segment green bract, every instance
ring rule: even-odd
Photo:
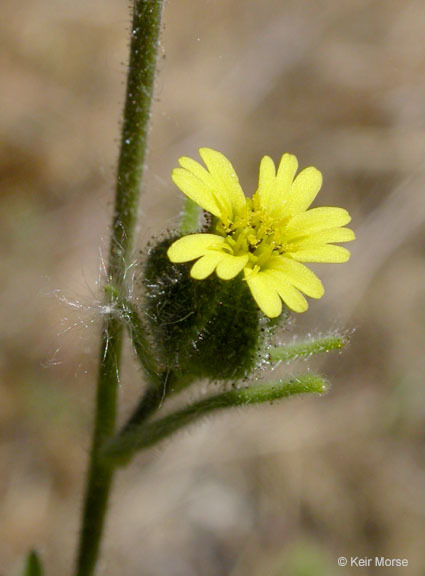
[[[160,242],[149,252],[144,271],[145,299],[145,312],[153,341],[164,367],[190,376],[190,379],[202,377],[213,379],[238,379],[246,377],[265,355],[260,353],[263,348],[264,337],[268,335],[274,323],[263,316],[253,300],[246,282],[239,276],[229,281],[222,280],[213,275],[201,282],[192,278],[190,272],[191,264],[172,264],[167,255],[168,248],[178,238],[174,236]]]

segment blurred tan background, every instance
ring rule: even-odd
[[[131,467],[117,475],[99,574],[129,576],[321,576],[373,574],[378,569],[338,568],[338,556],[383,556],[409,559],[408,569],[386,569],[385,574],[421,576],[425,573],[424,371],[425,311],[424,301],[425,139],[425,12],[422,0],[170,0],[166,6],[149,153],[137,248],[142,249],[149,237],[175,225],[183,200],[169,178],[180,154],[195,156],[198,146],[216,147],[231,159],[247,192],[254,191],[259,160],[266,152],[277,160],[284,151],[294,152],[303,166],[312,164],[322,169],[326,181],[317,204],[345,206],[351,212],[358,237],[350,264],[317,266],[327,291],[281,338],[342,328],[355,329],[350,347],[341,355],[331,354],[310,364],[333,382],[332,392],[323,398],[302,399],[216,417],[171,440],[167,445],[137,458]],[[0,316],[0,574],[15,575],[28,548],[39,548],[51,576],[71,575],[90,436],[99,332],[99,287],[111,213],[120,116],[123,102],[129,16],[127,1],[4,0],[0,25],[2,85],[0,111]],[[121,387],[122,419],[130,410],[144,384],[127,348]],[[295,370],[279,368],[273,377]]]

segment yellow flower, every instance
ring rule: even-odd
[[[352,219],[345,209],[333,207],[309,208],[322,186],[322,174],[314,167],[305,168],[295,177],[299,162],[293,154],[283,154],[276,172],[273,160],[265,155],[260,162],[258,187],[252,198],[245,197],[232,164],[220,153],[208,148],[202,148],[198,151],[207,168],[187,156],[179,159],[180,167],[173,170],[172,179],[185,195],[214,216],[212,233],[186,235],[174,242],[168,250],[168,258],[175,263],[196,260],[190,271],[192,278],[202,280],[215,271],[222,280],[230,280],[242,272],[254,298],[261,310],[269,317],[278,317],[282,310],[282,301],[295,312],[304,312],[309,307],[302,293],[313,298],[319,298],[325,293],[320,279],[301,262],[346,262],[351,255],[347,249],[332,243],[353,241],[355,237],[352,230],[344,227]]]

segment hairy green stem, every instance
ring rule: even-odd
[[[104,452],[105,462],[112,462],[117,465],[125,465],[135,452],[152,446],[191,423],[212,412],[228,408],[270,402],[295,395],[309,393],[323,394],[327,389],[326,381],[318,375],[306,374],[292,379],[252,386],[244,389],[234,389],[209,397],[155,421],[132,426],[126,426],[124,430],[107,443]]]
[[[271,361],[274,362],[282,361],[287,363],[298,359],[308,357],[314,354],[342,349],[348,342],[348,336],[345,334],[330,334],[330,335],[318,337],[303,341],[295,341],[287,345],[270,349],[270,353]]]
[[[132,255],[143,169],[145,158],[149,119],[156,65],[163,0],[135,0],[131,32],[130,57],[117,177],[117,183],[108,269],[108,280],[120,292],[124,290],[126,275]],[[100,451],[105,442],[115,431],[120,362],[123,334],[123,326],[120,319],[112,313],[105,316],[103,325],[96,402],[95,422],[82,522],[76,570],[76,576],[93,576],[96,567],[114,468],[100,458]]]

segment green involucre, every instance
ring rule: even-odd
[[[144,270],[145,300],[145,313],[156,348],[164,366],[173,371],[189,374],[194,378],[227,379],[238,379],[246,377],[256,365],[260,345],[263,338],[264,322],[267,330],[274,324],[263,319],[241,275],[230,281],[222,281],[214,274],[204,280],[193,280],[190,275],[191,264],[172,264],[167,255],[167,249],[177,238],[173,237],[160,242],[150,251]]]

